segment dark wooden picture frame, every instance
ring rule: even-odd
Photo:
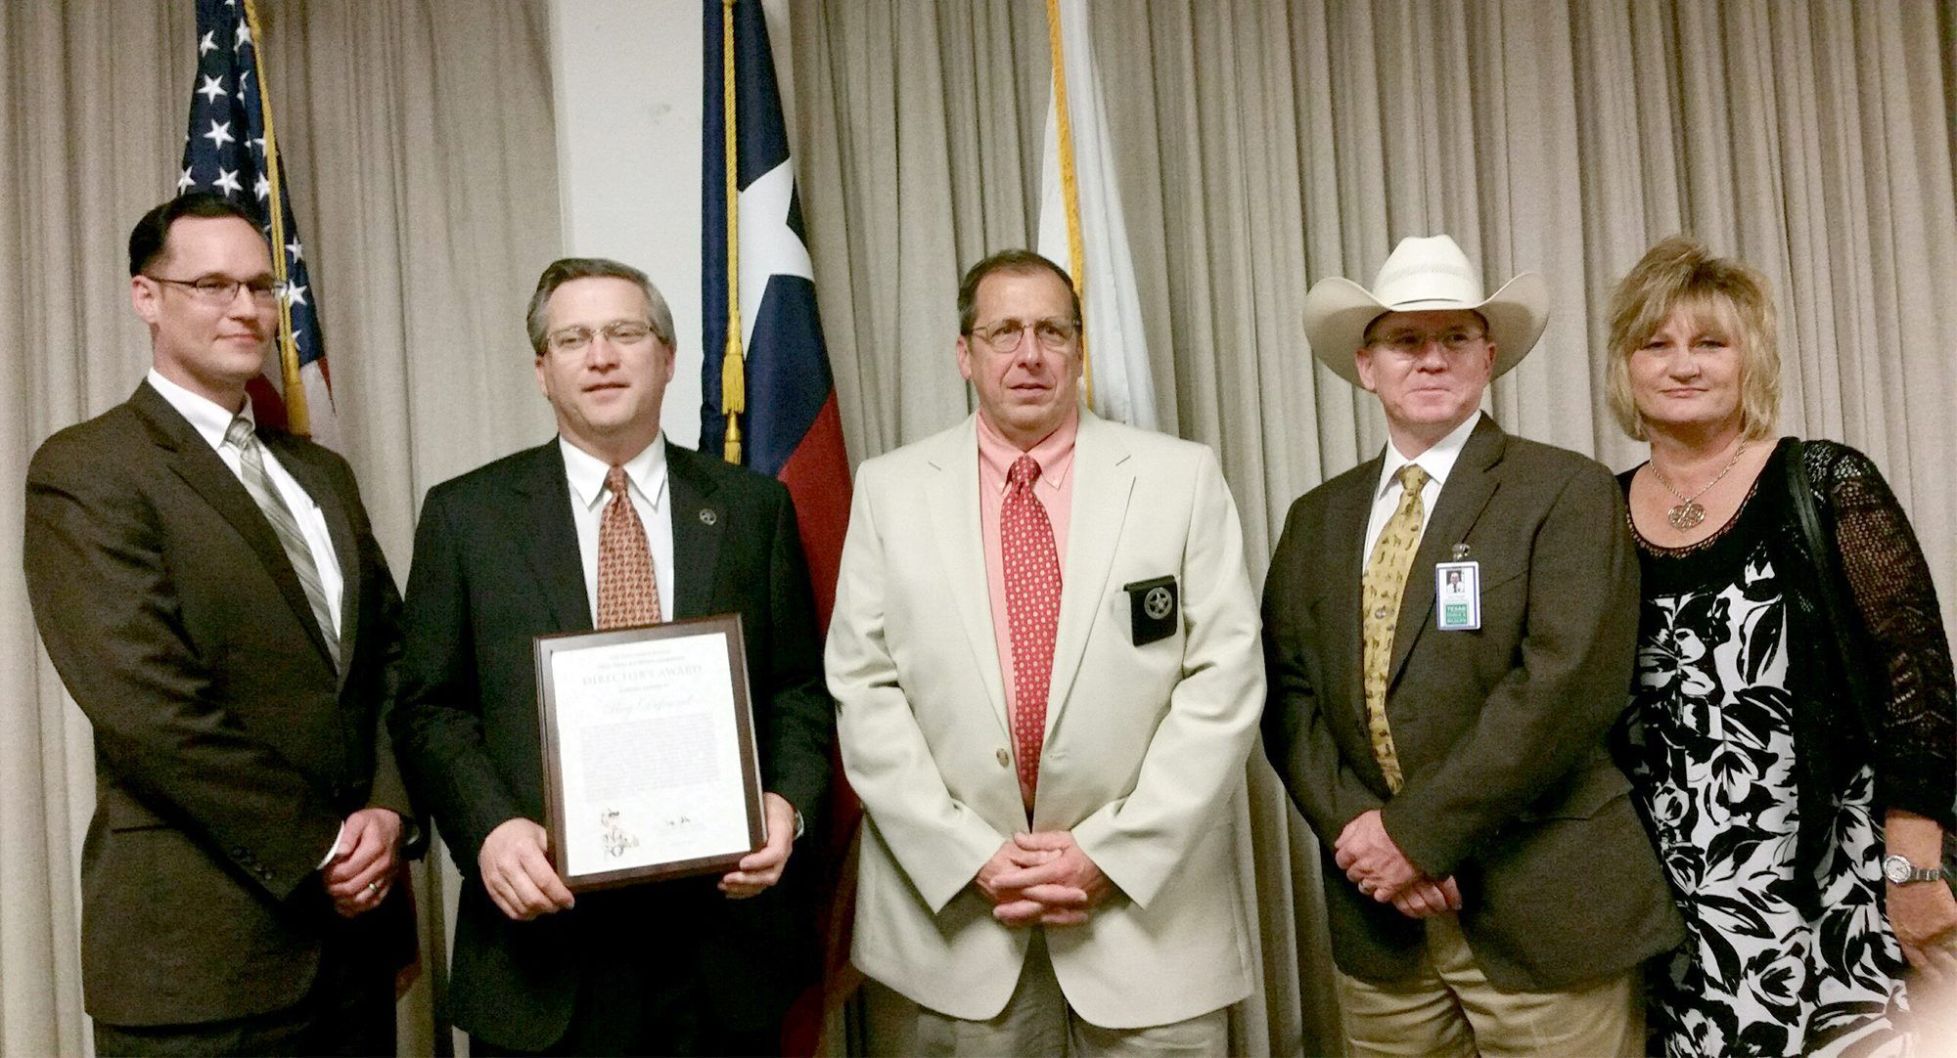
[[[551,861],[569,890],[583,891],[734,870],[742,858],[765,845],[765,822],[745,647],[740,614],[725,614],[650,625],[583,633],[562,633],[536,637],[534,644],[544,784],[545,826],[549,836]],[[552,667],[556,653],[628,643],[716,634],[725,636],[732,696],[729,705],[735,714],[749,847],[738,852],[575,875],[564,873],[568,835],[557,697]]]

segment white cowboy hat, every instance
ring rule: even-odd
[[[1304,328],[1312,351],[1329,369],[1356,386],[1362,386],[1354,360],[1370,322],[1387,312],[1467,309],[1479,312],[1488,322],[1489,336],[1498,349],[1492,377],[1499,377],[1520,362],[1538,341],[1547,323],[1547,285],[1539,274],[1527,271],[1514,277],[1491,296],[1483,298],[1481,280],[1458,245],[1447,235],[1403,238],[1380,268],[1372,292],[1343,277],[1324,278],[1307,292],[1303,313]]]

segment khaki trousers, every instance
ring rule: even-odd
[[[1370,983],[1339,972],[1337,979],[1343,1026],[1354,1058],[1553,1056],[1560,1058],[1628,1058],[1645,1053],[1641,984],[1635,971],[1565,992],[1503,992],[1492,986],[1480,970],[1453,914],[1427,919],[1427,956],[1419,978],[1389,985]]]
[[[1098,1058],[1102,1056],[1159,1056],[1166,1058],[1207,1058],[1228,1052],[1227,1007],[1169,1025],[1127,1029],[1104,1028],[1085,1022],[1069,1008],[1054,973],[1042,930],[1037,927],[1016,988],[1001,1014],[984,1021],[961,1020],[919,1006],[915,1028],[915,1053],[926,1058],[989,1058],[993,1056],[1065,1056],[1072,1058]]]

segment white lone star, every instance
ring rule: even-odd
[[[770,277],[784,275],[813,279],[812,263],[805,244],[788,225],[789,208],[794,188],[792,160],[785,160],[739,193],[741,338],[743,348],[748,348]]]
[[[229,131],[230,122],[219,123],[213,119],[210,130],[201,136],[212,141],[214,148],[222,148],[226,143],[235,142],[235,138]]]
[[[293,263],[296,263],[302,260],[302,243],[295,237],[293,241],[287,244],[286,248]]]
[[[263,175],[259,175],[256,180],[254,186],[254,192],[256,197],[261,201],[266,199],[269,195],[270,185],[268,179]]]
[[[288,283],[283,293],[288,305],[301,306],[306,304],[305,297],[307,288],[302,285]]]
[[[209,31],[199,40],[198,51],[200,57],[209,52],[216,49],[215,36],[215,31]]]
[[[206,97],[207,102],[213,102],[227,95],[218,77],[209,76],[204,78],[202,86],[197,89],[195,93]]]
[[[191,167],[186,167],[177,183],[177,192],[181,193],[195,186],[196,182]]]
[[[248,25],[242,21],[238,25],[236,31],[236,37],[234,45],[234,50],[241,48],[245,45],[251,43],[252,39]]]
[[[242,187],[237,178],[237,172],[230,170],[226,170],[220,167],[219,174],[214,183],[214,188],[227,193],[236,193],[241,191]]]

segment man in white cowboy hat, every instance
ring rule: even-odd
[[[1267,579],[1263,608],[1269,696],[1263,727],[1269,758],[1319,837],[1344,1026],[1357,1055],[1644,1054],[1638,964],[1677,942],[1682,928],[1653,852],[1606,748],[1606,735],[1627,701],[1638,615],[1637,569],[1618,486],[1606,468],[1577,454],[1507,435],[1478,408],[1487,385],[1530,351],[1547,323],[1545,283],[1526,272],[1485,298],[1477,273],[1448,236],[1403,239],[1381,269],[1371,292],[1343,278],[1326,278],[1308,291],[1303,321],[1314,354],[1341,377],[1378,395],[1390,438],[1381,454],[1294,502]]]

